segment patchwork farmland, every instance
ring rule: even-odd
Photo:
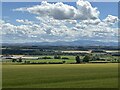
[[[42,51],[40,47],[17,47],[17,51],[20,53],[14,54],[15,50],[16,51],[15,47],[9,47],[9,50],[8,48],[3,50],[4,55],[1,55],[2,61],[2,70],[3,88],[117,88],[118,86],[118,66],[119,58],[118,53],[115,48],[112,50],[107,50],[107,47],[104,47],[104,49],[98,50],[96,52],[96,49],[94,50],[89,47],[80,50],[76,49],[73,47],[61,47],[63,48],[57,47],[42,47]],[[76,57],[79,57],[80,62],[78,61]],[[25,53],[24,49],[27,48]],[[31,53],[36,53],[36,55],[35,55]],[[28,51],[31,50],[32,48],[32,51]]]

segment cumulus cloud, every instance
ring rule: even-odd
[[[89,20],[83,20],[82,22],[87,25],[91,24],[93,25],[97,25],[102,21],[99,19],[93,20],[91,19]]]
[[[52,4],[45,2],[47,1],[43,1],[42,0],[41,5],[37,5],[32,7],[24,8],[19,8],[14,10],[17,11],[26,11],[30,13],[36,14],[42,16],[47,16],[47,15],[55,18],[56,19],[69,19],[73,18],[76,11],[76,9],[72,6],[67,5],[60,2],[61,3]]]
[[[20,19],[16,19],[16,23],[17,22],[24,24],[33,24],[33,22],[26,19],[24,20],[21,19],[20,21]]]
[[[95,8],[91,6],[91,4],[87,1],[82,0],[78,0],[76,3],[77,8],[74,7],[66,4],[64,4],[61,2],[60,2],[53,4],[47,3],[47,1],[43,1],[42,0],[41,5],[37,5],[32,7],[26,7],[14,9],[14,11],[25,11],[30,13],[39,15],[40,16],[49,16],[54,18],[55,19],[63,20],[64,19],[77,19],[81,20],[90,19],[97,19],[99,16],[99,12],[95,6]]]
[[[117,16],[108,15],[103,21],[107,24],[111,24],[111,25],[117,22],[119,21],[117,20],[119,20]]]
[[[78,13],[76,14],[76,18],[87,19],[93,19],[93,20],[98,18],[100,13],[97,9],[95,6],[95,8],[91,6],[91,4],[87,1],[83,0],[79,0],[75,3],[77,4],[77,9]]]
[[[5,37],[7,41],[8,37],[10,40],[13,40],[13,39],[17,41],[17,40],[22,39],[25,41],[29,42],[29,40],[41,42],[50,41],[50,42],[59,41],[72,41],[82,39],[90,39],[99,40],[103,40],[107,39],[108,41],[111,40],[116,39],[118,36],[117,30],[116,28],[112,28],[104,25],[97,25],[92,23],[86,24],[86,22],[77,22],[76,24],[72,23],[71,25],[71,21],[62,20],[51,19],[47,18],[45,19],[41,17],[41,20],[39,16],[40,23],[27,24],[23,25],[15,25],[8,23],[7,23],[4,21],[2,21],[2,34],[5,40]],[[11,36],[11,39],[10,38]]]
[[[23,36],[23,37],[26,36],[27,37],[28,36],[28,37],[36,34],[37,35],[39,33],[39,34],[44,34],[45,32],[41,28],[39,25],[33,24],[33,25],[19,25],[18,27],[17,25],[14,25],[10,23],[7,23],[5,21],[2,23],[2,34],[7,36],[7,35],[11,35],[12,37],[15,36],[15,37],[21,36],[22,37]],[[14,35],[12,36],[12,35]]]
[[[116,27],[114,28],[110,26],[111,24],[113,25],[118,22],[118,17],[110,15],[103,20],[100,20],[99,17],[99,13],[100,13],[97,9],[97,8],[91,6],[91,5],[88,1],[80,0],[76,2],[76,4],[77,8],[74,7],[66,4],[60,3],[62,2],[56,3],[48,3],[45,1],[41,2],[41,5],[36,5],[32,7],[28,7],[20,8],[15,9],[14,11],[23,11],[28,12],[34,14],[36,14],[35,19],[36,17],[36,21],[30,21],[26,19],[24,20],[20,19],[16,19],[16,23],[17,22],[21,23],[21,25],[16,25],[9,23],[6,22],[2,20],[0,20],[0,28],[2,32],[3,39],[6,41],[10,40],[11,41],[32,42],[44,42],[67,41],[71,41],[83,39],[92,40],[97,40],[104,41],[104,40],[108,41],[112,41],[117,40],[118,36],[118,28]]]

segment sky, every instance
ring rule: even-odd
[[[105,42],[117,42],[118,40],[118,29],[117,25],[118,19],[118,3],[116,2],[90,2],[82,0],[78,0],[77,2],[47,2],[43,1],[42,3],[40,2],[6,2],[2,3],[2,19],[0,22],[2,24],[1,28],[2,32],[2,34],[1,34],[3,38],[2,42],[14,43],[23,42],[50,42],[63,41],[67,41],[84,40],[84,39]]]

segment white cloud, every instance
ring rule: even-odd
[[[33,22],[26,19],[24,20],[16,19],[17,22],[24,24],[33,24]]]
[[[77,8],[74,7],[66,4],[64,4],[61,2],[60,2],[53,4],[47,3],[46,1],[42,1],[41,4],[42,5],[38,5],[31,7],[26,8],[28,7],[26,7],[14,9],[14,11],[26,11],[30,13],[39,15],[40,16],[49,16],[54,18],[55,19],[63,20],[64,19],[77,19],[81,20],[92,19],[97,19],[99,16],[99,10],[98,12],[97,8],[92,7],[90,3],[88,1],[80,0],[77,2],[76,1]]]
[[[118,17],[110,15],[103,20],[100,20],[99,17],[99,12],[96,7],[94,9],[88,1],[80,0],[77,3],[76,1],[77,8],[76,8],[72,6],[61,3],[50,4],[45,1],[42,2],[41,5],[37,5],[32,7],[28,7],[15,9],[15,11],[26,11],[30,13],[36,14],[36,21],[30,21],[26,19],[25,20],[19,19],[18,19],[15,21],[21,23],[21,25],[14,25],[10,23],[6,23],[5,21],[1,20],[0,23],[0,29],[1,29],[4,41],[6,41],[13,42],[11,41],[18,42],[18,41],[25,42],[42,42],[49,41],[47,42],[62,41],[70,41],[86,39],[90,40],[103,41],[112,41],[117,40],[118,36],[118,28],[114,28],[110,26],[111,24],[113,25],[118,21]]]
[[[46,2],[47,1],[43,1],[42,0],[41,5],[37,5],[32,7],[26,8],[19,8],[14,10],[17,11],[26,11],[30,13],[36,14],[42,16],[50,16],[56,19],[70,19],[74,17],[76,10],[73,6],[66,5],[62,3],[51,4]]]
[[[84,22],[77,22],[77,24],[72,24],[74,26],[70,27],[71,23],[68,23],[72,21],[61,20],[51,19],[45,18],[47,19],[41,18],[39,16],[39,18],[41,21],[38,23],[29,24],[21,25],[18,26],[10,24],[11,23],[5,23],[3,20],[2,31],[3,32],[2,34],[4,38],[4,39],[12,41],[13,39],[17,41],[20,39],[27,42],[32,41],[44,42],[47,41],[51,42],[58,41],[72,41],[82,39],[86,39],[103,40],[103,41],[107,39],[109,41],[110,41],[116,38],[117,40],[118,35],[117,30],[116,28],[112,28],[107,26],[96,25],[92,23],[87,24]]]
[[[91,24],[93,25],[97,25],[102,21],[99,19],[94,19],[96,20],[89,19],[87,20],[83,20],[82,22],[87,25]]]
[[[76,18],[79,18],[84,20],[89,19],[93,19],[93,20],[98,18],[100,13],[97,9],[95,6],[95,8],[91,6],[91,4],[87,1],[83,0],[79,0],[75,3],[77,4],[77,9],[78,13],[76,14]]]
[[[119,21],[117,20],[119,20],[117,16],[108,15],[103,21],[107,24],[111,24],[111,25],[117,22]]]
[[[37,35],[41,34],[44,34],[45,33],[41,28],[40,26],[35,24],[31,25],[22,25],[18,26],[8,23],[4,23],[6,22],[2,23],[2,34],[6,36],[11,35],[12,37],[11,38],[15,36],[16,37],[20,37],[18,36],[25,37],[29,37],[35,35],[39,34]]]

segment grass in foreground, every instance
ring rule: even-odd
[[[3,88],[116,88],[118,85],[118,64],[112,64],[108,63],[110,64],[71,64],[53,65],[3,65]]]

